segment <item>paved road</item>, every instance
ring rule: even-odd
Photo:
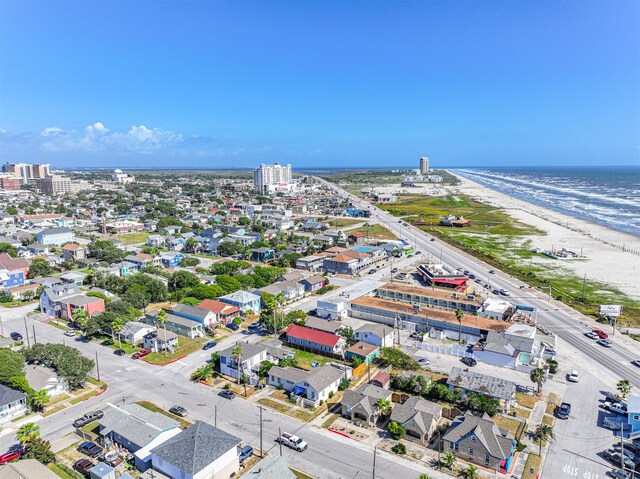
[[[259,419],[260,415],[258,405],[239,398],[228,401],[217,396],[217,390],[189,381],[188,375],[193,369],[179,362],[165,367],[154,366],[126,357],[115,356],[112,349],[101,346],[97,343],[75,340],[74,345],[89,357],[94,357],[97,351],[100,364],[101,378],[109,383],[110,387],[105,394],[78,404],[58,413],[38,421],[44,437],[50,440],[58,439],[72,432],[71,421],[87,411],[104,407],[107,403],[118,404],[147,400],[167,408],[176,403],[188,408],[190,420],[198,419],[215,423],[217,407],[217,425],[226,431],[236,435],[256,448],[260,448]],[[310,445],[310,449],[300,454],[285,448],[282,453],[292,465],[317,477],[332,479],[370,477],[373,459],[373,450],[370,446],[339,436],[268,409],[263,409],[263,448],[271,453],[279,453],[274,440],[280,430],[300,434]],[[414,463],[379,451],[376,464],[376,478],[417,478],[423,470]],[[47,324],[29,321],[35,323],[36,335],[39,342],[63,342],[63,331]],[[2,315],[5,330],[24,330],[22,312],[15,311]],[[8,424],[0,438],[0,451],[6,450],[14,442],[15,424]],[[195,353],[196,360],[205,360]]]

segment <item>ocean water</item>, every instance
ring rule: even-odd
[[[455,173],[490,188],[544,207],[601,224],[610,228],[640,236],[640,166],[632,167],[577,167],[496,168],[450,169]]]

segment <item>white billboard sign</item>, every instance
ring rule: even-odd
[[[622,306],[620,305],[601,305],[600,308],[600,314],[605,316],[612,317],[619,317],[621,314]]]

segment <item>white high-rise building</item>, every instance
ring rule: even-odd
[[[119,184],[127,184],[135,182],[135,176],[129,175],[125,173],[121,170],[119,169],[115,169],[112,175],[112,181]]]
[[[49,164],[33,164],[19,163],[15,164],[7,163],[1,169],[6,173],[11,174],[20,179],[23,184],[27,184],[31,180],[35,180],[49,177],[52,175]]]
[[[420,174],[423,175],[428,175],[429,171],[429,158],[427,157],[421,157],[420,160]]]
[[[276,163],[272,165],[261,164],[258,168],[254,170],[254,188],[256,192],[263,193],[268,193],[279,190],[291,190],[292,182],[291,164],[283,165]]]

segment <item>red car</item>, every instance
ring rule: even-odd
[[[0,464],[5,464],[11,462],[20,458],[23,452],[19,451],[11,451],[0,455]]]
[[[133,360],[134,359],[138,359],[142,358],[147,355],[152,351],[144,349],[132,355]]]
[[[606,339],[608,338],[608,334],[607,334],[603,331],[599,329],[593,329],[592,332],[596,334],[597,334],[600,339]]]

